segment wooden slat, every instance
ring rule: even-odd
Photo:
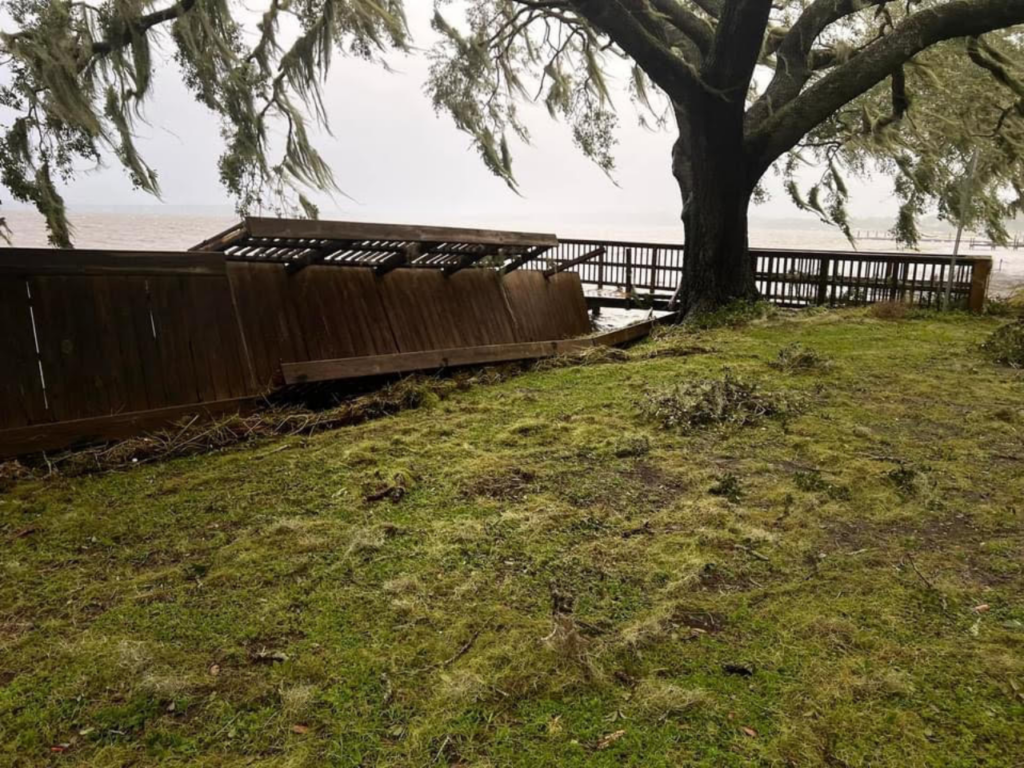
[[[264,389],[270,386],[282,360],[310,360],[302,328],[289,295],[289,278],[279,265],[232,262],[228,266],[228,275],[237,308],[239,319],[251,357],[258,387]]]
[[[88,276],[115,275],[168,275],[221,276],[225,275],[225,259],[222,254],[214,253],[100,251],[96,250],[10,249],[0,249],[0,275],[28,276],[41,275],[65,275]]]
[[[338,269],[324,265],[311,267],[289,280],[288,287],[293,310],[306,341],[307,359],[321,359],[329,357],[351,357],[399,352],[378,291],[379,282],[370,267]]]
[[[109,399],[104,391],[102,355],[99,350],[94,298],[90,293],[88,284],[95,278],[63,276],[36,276],[29,281],[32,297],[43,370],[46,381],[48,402],[55,421],[80,418],[109,412]]]
[[[201,375],[193,358],[190,335],[188,331],[188,302],[185,284],[177,277],[150,279],[151,307],[156,330],[156,343],[161,374],[165,380],[169,406],[200,402],[204,399],[214,399],[205,386],[207,377]]]
[[[25,280],[0,276],[0,359],[3,369],[0,373],[0,426],[24,426],[49,420],[51,416],[47,413],[37,358],[26,283]]]
[[[282,364],[284,383],[291,385],[325,381],[335,381],[462,366],[481,365],[549,357],[580,352],[599,346],[614,346],[628,343],[647,336],[655,325],[655,321],[647,321],[606,334],[579,339],[521,343],[427,351],[381,356]]]
[[[523,246],[554,246],[558,244],[556,235],[534,233],[413,225],[261,218],[250,217],[245,220],[246,231],[254,238],[271,237],[334,240],[362,240],[483,244]]]
[[[577,337],[590,332],[590,322],[579,276],[570,272],[559,274],[546,279],[542,273],[536,271],[520,270],[504,277],[502,283],[516,327],[517,340],[521,342],[545,341]]]
[[[446,278],[439,270],[410,269],[394,271],[378,281],[382,302],[400,353],[492,344],[510,343],[516,340],[513,321],[503,298],[497,274],[491,270],[467,270]]]

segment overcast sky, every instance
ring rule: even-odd
[[[325,218],[500,226],[567,233],[581,229],[670,229],[678,227],[678,192],[670,172],[671,133],[652,133],[639,126],[625,93],[618,97],[622,118],[614,184],[574,148],[567,127],[550,119],[543,107],[526,110],[534,143],[514,146],[515,170],[522,191],[519,197],[483,167],[466,136],[456,131],[449,116],[435,115],[423,88],[427,65],[424,55],[390,56],[395,73],[353,59],[337,58],[324,91],[334,136],[319,139],[318,146],[335,171],[341,187],[353,200],[316,196]],[[172,62],[163,65],[146,111],[150,125],[140,127],[142,153],[159,174],[166,206],[220,206],[229,210],[232,204],[219,184],[216,166],[221,147],[217,121],[187,93]],[[70,207],[152,205],[159,201],[133,190],[119,167],[113,166],[83,175],[64,191]],[[850,206],[855,216],[891,216],[894,206],[888,195],[888,181],[869,184]],[[415,43],[425,49],[434,37],[429,27],[432,0],[405,0]],[[772,184],[773,201],[754,210],[757,219],[808,217],[795,210],[777,185]]]

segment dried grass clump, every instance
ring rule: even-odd
[[[533,365],[535,371],[544,371],[565,368],[620,363],[628,361],[631,356],[625,351],[616,347],[600,345],[582,350],[578,352],[541,359]]]
[[[655,678],[648,678],[641,681],[633,695],[633,704],[643,715],[661,720],[684,713],[696,707],[708,704],[711,700],[706,691],[698,689],[686,689],[667,681]]]
[[[686,433],[709,427],[730,425],[749,426],[768,418],[787,416],[798,409],[794,399],[780,393],[763,390],[758,384],[738,378],[727,369],[721,379],[700,379],[682,384],[668,390],[647,393],[638,403],[639,412],[645,419],[656,423],[664,429]]]
[[[769,363],[771,367],[784,372],[828,371],[833,365],[831,358],[811,348],[798,343],[794,343],[782,348],[775,359]]]
[[[1005,325],[995,331],[982,346],[995,362],[1015,368],[1024,367],[1024,319]]]
[[[868,310],[868,314],[876,319],[893,320],[901,320],[907,318],[912,307],[904,302],[891,301],[889,302],[882,302],[871,305]]]

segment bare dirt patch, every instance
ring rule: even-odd
[[[463,494],[468,497],[483,497],[500,501],[522,501],[529,494],[536,479],[536,475],[531,471],[516,467],[501,474],[481,477],[468,484],[464,489]]]

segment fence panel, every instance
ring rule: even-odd
[[[18,427],[45,421],[48,417],[46,399],[33,330],[32,311],[27,280],[20,277],[0,275],[0,359],[2,366],[0,373],[0,426]]]
[[[414,268],[393,270],[379,281],[379,289],[387,317],[393,331],[399,353],[514,343],[516,339],[512,318],[502,296],[500,281],[495,271],[488,269],[466,269],[449,276],[436,269]]]
[[[540,271],[516,271],[505,276],[502,280],[509,307],[516,324],[518,342],[526,342],[565,339],[586,334],[591,330],[579,275],[571,272],[563,272],[546,279]]]

